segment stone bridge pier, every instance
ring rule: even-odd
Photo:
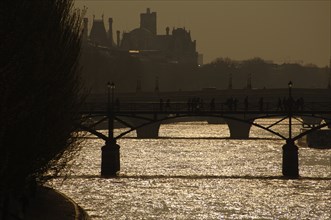
[[[295,145],[293,140],[287,140],[285,145],[283,145],[282,150],[283,148],[282,166],[282,170],[283,176],[287,177],[288,178],[298,178],[299,176],[299,166],[298,151],[298,147]]]
[[[120,147],[118,144],[117,145],[115,140],[111,141],[106,141],[106,143],[101,149],[101,176],[105,177],[109,177],[116,176],[118,171],[120,171]]]
[[[230,116],[240,120],[233,119],[229,119],[217,118],[212,123],[218,122],[220,125],[225,123],[228,125],[230,132],[230,139],[248,139],[251,126],[253,125],[248,122],[253,122],[255,117],[258,115],[241,115],[235,114]],[[137,138],[143,139],[146,138],[159,138],[159,132],[160,126],[163,122],[158,121],[148,124],[149,121],[141,118],[127,118],[126,116],[125,120],[134,127],[138,127],[136,130]],[[166,115],[155,114],[150,116],[142,115],[151,120],[156,120],[161,119],[166,117]],[[247,122],[243,122],[238,120],[249,121]],[[211,120],[209,117],[207,121]],[[143,124],[147,124],[143,126]]]
[[[143,139],[144,138],[158,138],[159,136],[159,129],[161,124],[160,122],[156,122],[151,124],[150,124],[137,129],[136,131],[137,135],[137,138]]]
[[[230,138],[233,139],[248,139],[249,137],[250,127],[251,129],[252,124],[240,121],[239,120],[240,120],[244,120],[249,122],[253,122],[254,121],[254,117],[257,117],[257,115],[232,115],[231,117],[240,119],[238,120],[233,119],[227,119],[229,118],[224,119],[228,126],[230,131]]]
[[[324,119],[324,120],[326,123],[331,123],[331,114],[327,114],[329,115],[323,115]],[[331,124],[329,124],[328,127],[330,130],[331,128]]]
[[[317,118],[308,116],[302,116],[301,119],[303,120],[303,124],[305,125],[312,126],[317,126],[321,124],[322,120],[321,118]]]
[[[127,121],[134,127],[140,127],[136,129],[137,138],[142,139],[154,138],[158,138],[159,136],[159,129],[161,124],[162,123],[157,121],[143,126],[140,126],[149,122],[149,120],[142,119],[138,118],[126,118],[125,122],[126,121]],[[152,115],[140,115],[143,117],[147,118],[151,120],[157,120],[166,117],[166,115],[154,114],[155,115],[150,114]]]

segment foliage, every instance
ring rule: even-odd
[[[0,34],[1,38],[0,45],[1,56],[0,65],[0,152],[0,191],[21,189],[30,178],[41,182],[45,181],[43,174],[48,170],[58,171],[72,155],[76,146],[75,123],[79,123],[77,112],[81,98],[79,94],[81,87],[78,73],[79,68],[77,62],[80,54],[81,36],[81,12],[73,9],[73,0],[26,1],[22,0],[5,0],[0,3]],[[68,158],[58,163],[60,157]]]
[[[328,71],[311,64],[303,66],[295,63],[290,63],[276,64],[262,59],[258,57],[241,61],[233,60],[229,58],[218,58],[209,64],[203,65],[199,70],[199,74],[204,76],[205,79],[210,79],[210,83],[211,85],[216,82],[224,82],[221,84],[213,85],[219,88],[227,88],[227,83],[231,74],[233,80],[234,88],[242,89],[246,87],[249,79],[251,79],[254,88],[282,88],[287,87],[287,84],[290,80],[294,82],[296,88],[325,88],[327,87],[326,83],[328,78]]]

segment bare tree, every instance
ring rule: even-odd
[[[1,53],[0,66],[0,198],[2,193],[20,190],[24,189],[30,180],[41,182],[45,181],[45,171],[51,171],[58,172],[72,155],[77,146],[77,133],[75,129],[75,124],[80,123],[78,109],[82,99],[80,95],[81,88],[78,63],[81,45],[81,22],[82,12],[73,8],[73,0],[58,0],[36,1],[14,0],[3,0],[0,4],[0,49]]]

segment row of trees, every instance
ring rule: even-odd
[[[37,1],[15,0],[2,0],[0,4],[0,49],[1,53],[0,66],[0,207],[3,219],[10,214],[6,208],[8,199],[14,196],[21,196],[31,184],[42,183],[47,180],[46,172],[56,174],[72,156],[77,148],[77,139],[74,125],[81,121],[77,116],[77,110],[83,98],[79,95],[81,88],[78,63],[81,44],[81,24],[82,12],[73,9],[73,0],[57,0]]]
[[[258,57],[242,61],[238,61],[227,58],[219,58],[199,69],[198,74],[205,77],[205,79],[211,78],[215,81],[224,83],[216,86],[220,88],[227,88],[228,84],[228,79],[231,74],[235,88],[244,88],[247,84],[248,79],[251,78],[252,86],[258,88],[279,88],[286,87],[289,80],[295,81],[295,87],[308,88],[326,88],[330,76],[329,67],[320,68],[314,65],[309,65],[291,64],[293,63],[276,64],[262,59]]]

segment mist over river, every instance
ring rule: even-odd
[[[72,165],[70,174],[63,182],[63,178],[56,179],[48,184],[70,197],[86,210],[93,219],[235,219],[330,219],[331,195],[331,150],[320,150],[299,146],[299,166],[301,179],[295,180],[287,180],[282,177],[282,148],[284,141],[258,128],[252,127],[249,140],[234,140],[228,139],[229,133],[227,125],[212,125],[205,122],[187,122],[161,125],[159,139],[135,139],[135,133],[131,133],[125,138],[119,140],[121,159],[121,169],[119,177],[107,179],[100,178],[101,149],[103,141],[92,136],[84,141],[79,155]],[[287,132],[287,126],[283,125],[277,127],[279,132]],[[296,125],[294,129],[295,134],[299,132],[300,126]],[[116,129],[115,133],[122,132],[126,129]],[[261,123],[271,123],[269,118]]]

